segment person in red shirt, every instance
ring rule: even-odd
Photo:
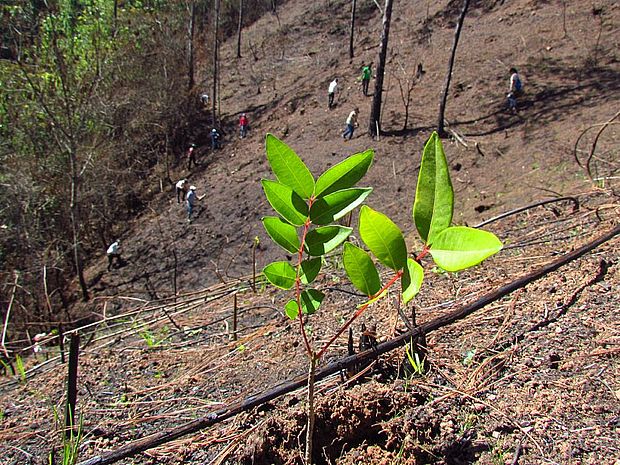
[[[245,113],[242,113],[239,118],[240,136],[242,140],[247,134],[248,123],[248,119]]]

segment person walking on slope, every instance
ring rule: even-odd
[[[107,270],[110,271],[114,260],[115,258],[117,262],[117,267],[120,267],[122,263],[120,249],[120,244],[121,244],[120,240],[117,240],[111,244],[108,248],[106,253],[108,260],[108,265]]]
[[[248,119],[245,113],[242,113],[239,119],[240,137],[242,139],[247,135],[248,121]]]
[[[192,143],[189,148],[187,154],[187,169],[191,171],[191,167],[192,163],[197,167],[195,149],[196,145]]]
[[[351,111],[346,121],[346,128],[342,135],[342,137],[346,140],[348,135],[348,140],[351,140],[352,136],[353,136],[354,130],[358,125],[358,121],[357,121],[359,109],[357,107],[352,111]]]
[[[217,149],[220,148],[220,135],[217,130],[213,127],[210,134],[212,151]]]
[[[362,70],[362,88],[364,96],[368,96],[368,88],[372,73],[371,68],[371,64],[367,65],[363,65]]]
[[[330,82],[328,89],[328,109],[330,109],[333,107],[334,99],[338,84],[338,80],[336,77],[334,80]]]
[[[177,203],[181,203],[180,202],[181,199],[185,199],[186,192],[187,190],[187,179],[181,179],[175,185],[176,189]]]
[[[510,69],[510,84],[508,96],[508,106],[511,111],[516,112],[517,110],[517,99],[522,93],[523,89],[523,85],[517,70],[514,67]]]
[[[187,214],[188,214],[187,219],[188,222],[191,222],[195,204],[197,200],[199,201],[203,199],[206,195],[205,193],[201,196],[197,196],[196,191],[196,186],[190,186],[186,196]]]

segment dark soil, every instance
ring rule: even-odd
[[[375,188],[367,203],[390,216],[404,231],[411,251],[419,249],[410,214],[422,146],[436,125],[438,102],[461,1],[395,3],[381,140],[370,140],[365,131],[371,99],[362,95],[358,77],[362,63],[376,61],[381,19],[373,1],[360,1],[354,60],[348,61],[349,1],[290,1],[243,32],[243,59],[236,60],[236,42],[225,42],[222,49],[222,150],[208,149],[209,114],[198,109],[192,140],[198,142],[198,166],[189,173],[180,159],[174,171],[175,180],[188,176],[204,198],[191,224],[169,184],[122,238],[124,265],[107,273],[105,256],[87,270],[94,299],[80,310],[97,325],[83,330],[79,370],[78,410],[85,435],[80,447],[80,461],[164,429],[176,427],[304,373],[307,363],[296,325],[281,313],[288,294],[257,283],[256,293],[251,289],[254,246],[259,271],[267,262],[286,256],[266,236],[259,219],[271,211],[261,191],[259,179],[272,177],[264,155],[264,136],[269,131],[291,145],[316,175],[351,154],[372,148],[376,159],[363,184]],[[619,241],[617,237],[577,260],[458,322],[426,335],[430,366],[424,377],[398,377],[403,350],[379,358],[362,378],[345,382],[338,374],[319,382],[315,456],[316,464],[620,464],[620,398]],[[511,1],[472,1],[459,46],[446,114],[452,137],[444,141],[455,191],[455,223],[475,225],[506,211],[556,196],[573,196],[581,205],[577,211],[568,200],[526,210],[485,226],[505,241],[505,250],[475,269],[456,274],[441,273],[428,264],[423,290],[415,301],[418,324],[443,315],[587,243],[619,223],[619,120],[607,126],[591,152],[598,130],[619,111],[620,79],[618,59],[620,7],[613,0],[599,0],[594,9],[578,0],[559,1],[517,0]],[[222,423],[120,461],[127,464],[300,464],[305,434],[304,392],[300,390]],[[60,431],[54,412],[64,410],[66,366],[59,362],[59,347],[49,340],[40,353],[26,359],[27,380],[8,375],[0,379],[0,464],[45,463],[51,447],[61,448]],[[361,302],[347,282],[336,256],[325,267],[319,286],[328,294],[320,311],[310,319],[314,345],[326,341]],[[361,322],[375,325],[381,342],[404,330],[391,295],[376,304],[353,325],[357,339]],[[526,84],[517,115],[504,111],[509,67],[517,66]],[[414,77],[419,62],[425,71],[414,87],[408,128],[398,85]],[[340,137],[347,115],[354,106],[361,108],[360,127],[348,143]],[[236,120],[242,110],[250,117],[250,135],[241,141],[236,135]],[[335,108],[327,111],[327,85],[336,76],[341,84]],[[347,355],[347,340],[341,337],[323,362]],[[238,308],[238,340],[230,338],[234,305]],[[583,169],[589,157],[592,179]]]

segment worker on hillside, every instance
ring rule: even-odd
[[[363,65],[362,70],[362,88],[364,96],[368,96],[368,89],[370,80],[372,75],[371,64],[367,65]]]
[[[245,136],[246,138],[249,123],[248,119],[245,113],[242,113],[239,119],[240,137],[242,140]]]
[[[181,199],[184,201],[187,190],[188,185],[187,183],[187,179],[181,179],[176,183],[175,187],[176,189],[177,203],[180,203]]]
[[[196,202],[201,200],[207,195],[205,194],[199,197],[196,193],[196,186],[190,186],[186,196],[187,214],[188,214],[187,219],[188,222],[191,222],[194,209]]]
[[[208,106],[209,102],[209,95],[205,92],[200,95],[200,100],[202,104],[204,107]]]
[[[220,148],[220,135],[217,130],[213,127],[210,134],[212,151],[217,149]]]
[[[337,88],[338,84],[338,80],[336,77],[334,80],[330,82],[328,89],[328,109],[331,109],[333,106],[335,95]]]
[[[196,145],[193,143],[191,143],[187,153],[187,169],[191,171],[191,167],[192,163],[196,166],[197,166],[196,159],[196,155],[195,151]]]
[[[516,68],[510,68],[510,77],[508,99],[508,107],[511,111],[516,112],[517,110],[517,98],[522,95],[523,89],[523,85],[520,77]]]
[[[346,121],[346,128],[342,135],[342,136],[346,141],[348,135],[348,141],[352,138],[355,128],[358,127],[358,114],[359,110],[356,106],[353,111],[351,111]]]
[[[108,248],[106,253],[108,260],[108,265],[107,270],[110,271],[112,267],[113,261],[115,258],[117,262],[117,267],[120,267],[122,263],[120,249],[120,244],[121,244],[120,240],[117,240],[111,244]]]

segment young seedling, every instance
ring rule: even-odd
[[[305,463],[312,464],[312,437],[314,422],[314,376],[317,364],[330,346],[371,304],[383,297],[392,286],[400,282],[403,304],[410,302],[420,290],[424,275],[422,260],[430,254],[435,264],[446,271],[458,271],[475,265],[499,251],[503,244],[490,232],[459,226],[451,226],[453,211],[453,192],[446,160],[440,138],[434,132],[424,147],[413,208],[413,222],[424,243],[423,250],[409,258],[402,232],[387,216],[366,206],[361,207],[359,217],[359,236],[377,261],[394,272],[384,283],[372,257],[366,250],[345,241],[352,232],[352,228],[339,225],[335,222],[360,206],[373,189],[355,187],[371,166],[374,155],[372,150],[352,155],[323,173],[316,179],[294,151],[271,134],[266,137],[267,159],[277,180],[262,180],[262,186],[268,201],[279,216],[267,216],[262,221],[267,233],[275,243],[296,257],[294,264],[281,260],[267,265],[262,271],[269,282],[279,288],[293,291],[294,297],[283,308],[289,319],[299,321],[299,329],[309,363]],[[311,286],[320,272],[324,256],[343,244],[343,263],[349,281],[368,298],[322,347],[315,349],[308,335],[304,319],[317,312],[326,294]]]

